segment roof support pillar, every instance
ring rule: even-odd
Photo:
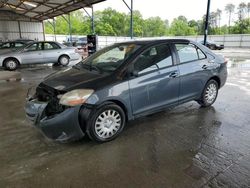
[[[18,21],[18,26],[19,36],[20,40],[22,37],[21,30],[20,21]]]
[[[125,0],[122,0],[129,10],[130,12],[130,36],[132,40],[133,38],[133,0],[131,0],[131,6],[128,5]]]
[[[91,6],[91,16],[90,14],[84,7],[83,9],[89,18],[90,18],[91,22],[91,30],[92,34],[95,34],[95,30],[94,19],[94,13],[93,6]]]
[[[68,17],[67,19],[63,14],[62,16],[67,23],[68,23],[69,29],[69,33],[70,39],[69,37],[71,43],[72,41],[72,30],[71,23],[70,14],[69,12]]]
[[[69,26],[69,32],[70,38],[70,42],[72,42],[72,29],[71,24],[70,13],[68,14]]]
[[[210,14],[209,16],[210,12],[210,1],[212,0],[208,0],[207,5],[207,10],[205,23],[204,36],[204,45],[208,44],[207,43],[208,30],[209,22],[209,18]]]
[[[56,36],[56,25],[55,18],[53,18],[53,22],[50,22],[48,19],[48,23],[53,27],[54,39],[56,41],[57,41]]]

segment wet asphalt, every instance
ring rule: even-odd
[[[60,67],[54,68],[50,66],[28,67],[21,69],[22,81],[18,82],[0,82],[0,187],[23,187],[27,188],[42,187],[124,187],[165,187],[187,188],[196,187],[233,187],[237,188],[250,187],[250,67],[247,59],[242,62],[230,62],[228,82],[220,91],[216,103],[210,108],[200,108],[196,102],[192,102],[149,116],[129,122],[124,131],[116,140],[103,144],[98,144],[86,138],[74,143],[62,144],[47,140],[26,118],[23,110],[27,91],[29,87],[38,83],[48,74],[61,69]]]

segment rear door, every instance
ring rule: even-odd
[[[144,112],[148,112],[151,110],[156,110],[161,108],[167,105],[178,103],[179,89],[179,73],[177,65],[173,65],[173,60],[170,48],[168,44],[162,44],[151,47],[145,51],[137,58],[133,64],[133,71],[136,76],[132,77],[129,81],[131,103],[132,105],[133,114],[137,115]]]
[[[195,45],[190,43],[177,43],[173,45],[176,51],[177,57],[179,61],[179,65],[178,65],[180,73],[180,102],[188,101],[190,100],[199,98],[208,79],[209,79],[210,73],[209,68],[209,64],[205,54]]]
[[[39,63],[43,63],[43,46],[42,42],[38,42],[34,43],[30,44],[32,45],[27,46],[20,55],[23,64]]]
[[[46,63],[50,63],[57,62],[60,55],[60,51],[61,51],[59,46],[56,43],[52,42],[44,42],[44,48],[43,55],[45,64]]]

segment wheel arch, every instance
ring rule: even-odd
[[[220,88],[221,84],[220,78],[217,76],[212,76],[207,82],[207,83],[211,80],[215,80],[218,84],[218,88]]]
[[[6,61],[11,59],[15,59],[13,60],[17,61],[19,67],[20,63],[20,60],[18,58],[14,57],[6,57],[3,61],[3,62],[2,66],[5,67]]]
[[[129,117],[128,115],[128,111],[126,106],[122,101],[115,99],[108,99],[108,100],[101,102],[103,103],[98,104],[91,106],[93,105],[87,106],[89,105],[82,105],[82,106],[79,112],[79,118],[78,116],[80,126],[84,133],[85,132],[86,132],[87,127],[86,127],[88,119],[92,112],[106,105],[111,104],[115,104],[119,106],[124,111],[125,115],[125,121],[128,121]]]

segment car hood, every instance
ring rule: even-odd
[[[74,68],[70,68],[68,69],[56,72],[52,74],[45,78],[44,82],[42,83],[46,85],[62,91],[69,91],[75,89],[93,89],[95,90],[106,85],[108,81],[109,76],[105,74],[100,74],[93,71],[91,71],[84,69],[79,70],[79,69]]]

